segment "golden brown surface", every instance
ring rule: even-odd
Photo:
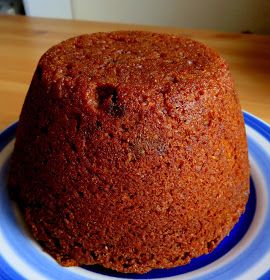
[[[22,112],[18,128],[9,186],[14,197],[18,202],[35,237],[48,252],[64,265],[99,264],[118,271],[143,273],[155,268],[172,267],[188,263],[192,258],[211,252],[230,231],[244,211],[249,192],[249,172],[246,141],[243,120],[238,98],[226,63],[217,53],[202,44],[186,38],[146,32],[115,32],[81,36],[66,41],[53,47],[41,58],[32,81]]]
[[[0,131],[8,125],[18,119],[21,108],[32,77],[33,72],[40,57],[50,46],[70,37],[86,33],[124,29],[136,29],[183,34],[200,41],[216,49],[228,62],[235,80],[241,103],[243,109],[252,113],[270,123],[270,85],[269,81],[270,71],[270,36],[263,36],[239,34],[170,28],[165,28],[115,24],[80,21],[31,18],[16,16],[0,16],[0,119]]]

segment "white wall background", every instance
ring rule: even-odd
[[[56,0],[24,0],[26,13],[32,16],[55,17],[111,22],[132,23],[152,25],[159,25],[189,28],[213,29],[223,31],[235,32],[250,31],[256,33],[266,33],[270,34],[270,0],[171,0]]]

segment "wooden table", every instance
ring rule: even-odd
[[[171,28],[113,24],[82,21],[62,20],[57,20],[25,17],[21,16],[0,16],[0,126],[0,130],[4,129],[7,125],[17,120],[30,82],[35,68],[40,57],[50,46],[70,37],[85,33],[104,31],[135,29],[182,34],[205,43],[214,48],[227,59],[230,65],[240,97],[242,108],[270,123],[270,36],[248,35],[232,33],[225,33],[209,31],[193,30]]]

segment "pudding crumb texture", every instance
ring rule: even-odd
[[[109,33],[99,33],[72,38],[49,49],[40,59],[28,92],[20,118],[9,178],[9,191],[20,207],[33,236],[48,253],[64,266],[99,264],[121,272],[144,273],[155,268],[169,268],[186,264],[193,258],[211,252],[230,231],[244,211],[249,193],[249,170],[246,138],[243,119],[239,102],[227,64],[216,52],[200,43],[184,37],[137,31],[121,31]]]

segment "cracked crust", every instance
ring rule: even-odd
[[[204,45],[186,38],[145,32],[114,32],[79,36],[58,44],[46,52],[40,60],[27,95],[20,118],[9,180],[9,188],[12,195],[19,204],[33,235],[47,252],[63,265],[99,264],[118,271],[143,273],[155,268],[166,268],[187,264],[192,258],[211,252],[230,231],[244,211],[249,192],[249,171],[246,140],[243,119],[239,103],[227,64],[218,54]]]

